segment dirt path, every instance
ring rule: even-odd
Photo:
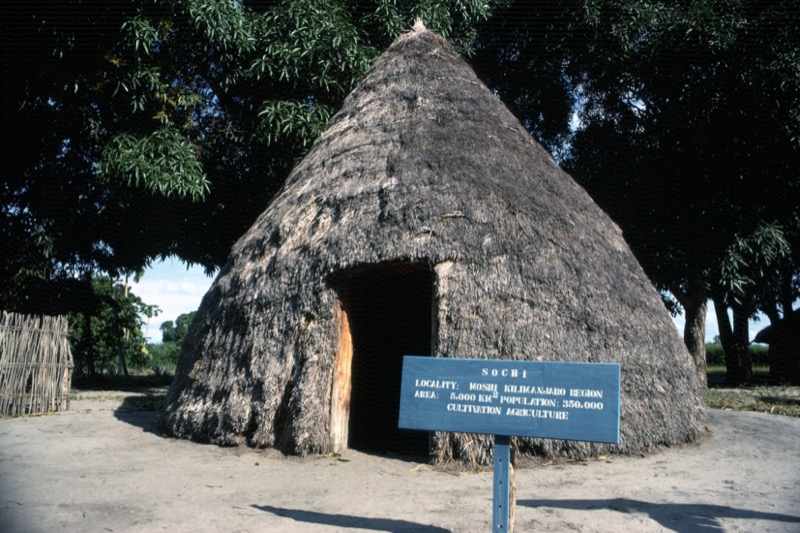
[[[0,532],[209,531],[295,531],[490,532],[492,474],[457,474],[430,471],[429,466],[411,461],[350,452],[341,457],[286,458],[277,453],[199,445],[160,437],[154,424],[156,413],[145,401],[123,401],[121,395],[107,394],[100,398],[72,401],[72,411],[50,416],[0,420]],[[517,472],[517,531],[661,531],[690,532],[751,531],[800,532],[800,419],[752,413],[711,410],[709,420],[711,435],[702,444],[663,452],[646,458],[614,457],[610,459],[533,468]]]

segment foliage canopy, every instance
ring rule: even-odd
[[[454,0],[398,2],[381,0],[353,3],[338,1],[131,0],[109,4],[98,0],[57,2],[12,0],[2,4],[2,62],[14,76],[3,76],[3,144],[14,157],[2,170],[3,184],[0,193],[4,264],[0,273],[0,306],[15,310],[56,313],[88,305],[92,275],[103,272],[115,277],[142,270],[154,258],[174,255],[212,271],[225,261],[231,244],[245,231],[275,193],[294,164],[324,128],[329,117],[382,48],[419,15],[468,50],[475,44],[477,22],[487,19],[496,1]]]
[[[637,257],[658,287],[675,297],[674,308],[699,313],[708,297],[746,317],[763,310],[773,323],[791,315],[800,291],[800,15],[796,1],[753,2],[744,0],[562,0],[551,4],[513,0],[363,0],[355,3],[338,0],[132,0],[110,3],[97,0],[9,0],[2,5],[0,54],[10,75],[2,76],[3,145],[11,156],[0,171],[0,252],[6,259],[0,266],[0,306],[10,310],[54,313],[93,308],[91,277],[103,272],[114,278],[139,271],[155,258],[173,255],[211,271],[224,263],[233,242],[251,225],[377,55],[418,17],[450,39],[470,60],[480,76],[622,227]]]

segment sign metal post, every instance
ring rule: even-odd
[[[511,490],[511,481],[510,477],[511,469],[510,437],[501,435],[495,435],[494,448],[493,493],[493,531],[497,533],[505,533],[509,531],[510,524],[511,502],[510,494]]]
[[[510,436],[516,436],[610,443],[619,443],[620,397],[620,365],[613,363],[578,363],[442,358],[404,356],[399,421],[399,428],[487,434],[495,435],[492,530],[499,533],[509,533],[511,508],[511,461]]]

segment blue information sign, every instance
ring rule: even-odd
[[[406,429],[434,430],[612,443],[619,443],[620,379],[620,365],[610,363],[575,363],[442,358],[404,356],[398,427]]]

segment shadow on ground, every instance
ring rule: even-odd
[[[314,512],[297,509],[280,508],[267,505],[254,505],[250,507],[300,522],[327,525],[339,528],[353,528],[380,531],[410,533],[414,532],[437,533],[449,533],[449,530],[434,526],[403,520],[345,515]]]
[[[796,516],[735,508],[719,505],[701,504],[654,503],[622,498],[612,499],[550,500],[537,499],[516,501],[518,506],[537,508],[548,508],[587,511],[606,509],[628,514],[645,514],[662,526],[678,533],[699,533],[718,532],[725,529],[718,519],[723,518],[753,520],[765,520],[800,524],[800,516]]]
[[[777,396],[769,396],[763,395],[759,396],[759,400],[765,403],[773,405],[783,405],[800,406],[800,399],[793,398],[789,398]]]
[[[123,422],[142,429],[142,430],[159,436],[164,436],[159,426],[159,419],[166,401],[166,392],[157,392],[131,396],[127,396],[123,399],[122,403],[114,412],[114,417]]]
[[[147,432],[162,436],[158,426],[158,421],[166,401],[167,390],[172,381],[173,377],[168,374],[130,375],[126,376],[102,375],[78,376],[72,381],[72,395],[78,399],[101,399],[110,398],[117,399],[122,398],[122,403],[114,412],[114,417],[123,422],[140,428]]]

